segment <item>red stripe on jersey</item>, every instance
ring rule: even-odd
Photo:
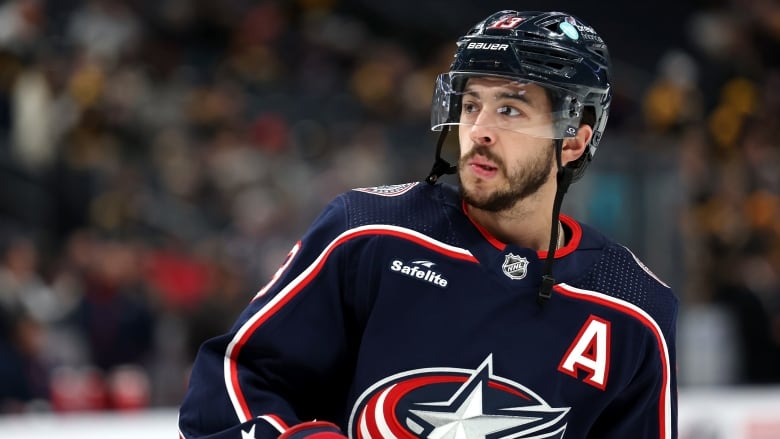
[[[671,420],[669,415],[671,410],[671,391],[669,382],[670,366],[669,354],[664,336],[658,324],[642,309],[628,302],[602,293],[574,288],[565,284],[557,284],[553,288],[561,294],[570,298],[592,302],[618,311],[633,317],[649,329],[655,337],[658,345],[660,359],[663,367],[662,384],[662,393],[659,398],[659,429],[662,439],[671,438]]]
[[[315,278],[325,265],[331,253],[341,245],[353,239],[365,236],[391,236],[407,240],[451,258],[477,263],[477,259],[467,250],[448,245],[433,239],[413,230],[400,227],[384,225],[368,225],[349,230],[343,233],[328,245],[312,264],[308,267],[248,320],[244,323],[228,346],[225,357],[226,384],[239,419],[243,422],[253,418],[241,388],[238,376],[238,368],[237,359],[243,347],[258,328],[291,300]]]
[[[566,245],[555,251],[555,258],[559,258],[567,255],[575,251],[579,245],[582,237],[582,230],[580,224],[572,218],[566,215],[560,213],[559,217],[560,221],[570,229],[572,233],[571,239]],[[494,247],[500,251],[504,251],[507,245],[494,236],[485,228],[470,216],[468,210],[468,206],[464,200],[462,203],[462,209],[469,220],[488,242]],[[547,256],[548,250],[537,250],[538,258],[544,260]]]
[[[571,230],[572,234],[570,240],[562,247],[555,251],[555,258],[559,258],[573,253],[578,247],[582,237],[582,230],[580,224],[575,220],[567,215],[561,214],[559,217],[560,221]],[[537,252],[538,257],[543,260],[547,257],[548,251],[544,250],[541,250]]]

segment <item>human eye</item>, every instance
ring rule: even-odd
[[[464,114],[468,114],[473,113],[478,111],[479,109],[476,103],[472,101],[464,101],[462,105],[462,111]]]
[[[510,117],[527,117],[526,113],[517,108],[513,106],[506,105],[497,108],[497,112],[502,115]]]

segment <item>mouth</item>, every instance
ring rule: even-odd
[[[498,166],[487,160],[483,158],[478,157],[469,161],[467,164],[474,174],[480,177],[485,178],[490,178],[495,176],[498,172]]]
[[[497,170],[497,167],[487,164],[475,163],[471,163],[470,166],[479,168],[486,171],[493,171]]]

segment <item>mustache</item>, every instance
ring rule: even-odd
[[[463,166],[469,160],[477,156],[482,156],[493,162],[500,170],[505,171],[504,161],[498,156],[489,148],[483,145],[477,145],[472,148],[470,152],[464,156],[459,160],[459,165]]]

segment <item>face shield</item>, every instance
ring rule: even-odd
[[[511,131],[538,138],[561,139],[575,136],[581,119],[584,99],[568,90],[515,77],[477,73],[452,72],[439,75],[436,81],[431,114],[431,130],[441,131],[444,126],[462,125],[467,126],[481,126]]]

